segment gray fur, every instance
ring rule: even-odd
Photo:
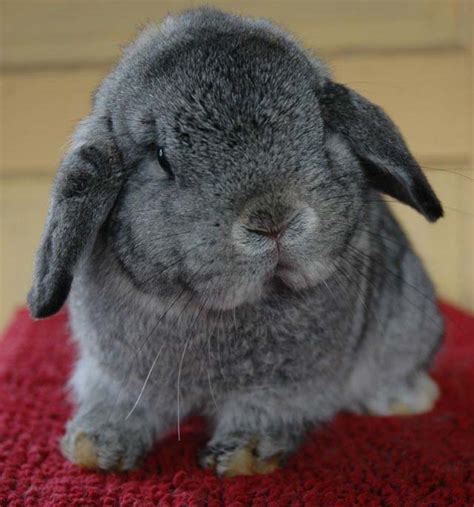
[[[193,412],[207,416],[214,429],[207,451],[217,461],[217,471],[224,474],[229,454],[256,437],[260,457],[293,452],[309,428],[331,419],[341,409],[387,413],[391,401],[412,402],[438,345],[443,328],[431,281],[378,191],[390,193],[434,220],[443,214],[440,204],[393,124],[381,110],[350,90],[332,82],[326,67],[270,22],[233,16],[210,9],[199,9],[166,20],[161,27],[149,27],[128,50],[97,92],[91,114],[80,126],[57,176],[29,303],[34,317],[55,313],[65,299],[72,279],[69,304],[73,335],[80,352],[71,384],[78,407],[62,446],[68,456],[76,432],[86,432],[97,447],[100,468],[132,468],[153,442]],[[156,160],[156,146],[164,146],[176,180],[169,179]],[[278,245],[263,233],[284,225]]]

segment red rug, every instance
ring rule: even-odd
[[[331,424],[314,432],[306,444],[284,469],[266,476],[237,478],[221,480],[198,468],[195,455],[206,438],[202,421],[190,421],[182,431],[181,443],[174,433],[158,445],[141,470],[126,474],[85,472],[65,461],[58,450],[58,441],[71,409],[63,386],[71,368],[74,352],[68,337],[67,319],[64,313],[48,320],[33,323],[24,309],[18,313],[0,343],[0,505],[17,506],[185,506],[377,506],[466,506],[474,504],[474,318],[444,305],[443,310],[448,318],[446,342],[436,361],[434,376],[440,383],[443,395],[432,414],[409,418],[381,418],[341,415]]]

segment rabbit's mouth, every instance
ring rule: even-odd
[[[286,264],[282,263],[283,264],[278,264],[275,270],[272,279],[277,280],[292,289],[296,289],[300,288],[301,283],[295,284],[295,278],[297,275],[295,268]],[[299,275],[298,278],[302,278]]]
[[[297,260],[290,260],[281,256],[274,269],[270,281],[272,287],[274,281],[278,281],[278,285],[282,284],[291,290],[298,291],[318,285],[331,275],[334,269],[332,263],[327,263],[314,259],[301,265]]]
[[[272,253],[273,261],[264,274],[262,278],[263,279],[264,293],[272,292],[275,286],[281,286],[281,283],[289,288],[296,288],[294,281],[295,277],[297,277],[298,267],[297,265],[291,262],[282,255],[280,249],[275,247],[275,249]]]
[[[280,257],[275,267],[272,271],[271,276],[272,279],[278,279],[284,281],[289,274],[297,268],[287,261],[281,260]]]

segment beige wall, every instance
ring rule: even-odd
[[[474,24],[471,0],[222,0],[214,3],[235,12],[270,17],[294,31],[307,46],[318,51],[332,67],[337,78],[382,105],[398,124],[446,206],[446,219],[434,225],[426,223],[414,212],[401,205],[394,205],[420,253],[424,257],[442,296],[467,308],[474,310],[474,255],[473,112],[473,69],[471,28]],[[132,37],[138,26],[199,2],[184,1],[99,0],[1,0],[2,40],[0,126],[1,143],[0,184],[1,211],[0,250],[0,327],[4,324],[15,305],[22,304],[29,285],[33,255],[44,220],[50,181],[74,125],[88,111],[90,95],[119,53],[119,47]]]

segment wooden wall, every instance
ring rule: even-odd
[[[353,87],[384,107],[398,124],[447,208],[446,218],[437,224],[429,224],[403,205],[393,205],[435,279],[441,296],[468,309],[474,310],[474,238],[473,67],[471,30],[474,25],[472,0],[221,0],[208,2],[235,12],[269,17],[295,32],[307,46],[319,52],[332,68],[337,79]],[[50,181],[75,123],[88,112],[90,95],[120,53],[120,47],[132,38],[138,27],[200,2],[181,0],[1,0],[0,136],[0,212],[0,325],[4,324],[15,306],[23,303],[30,281],[32,261],[44,220]]]

